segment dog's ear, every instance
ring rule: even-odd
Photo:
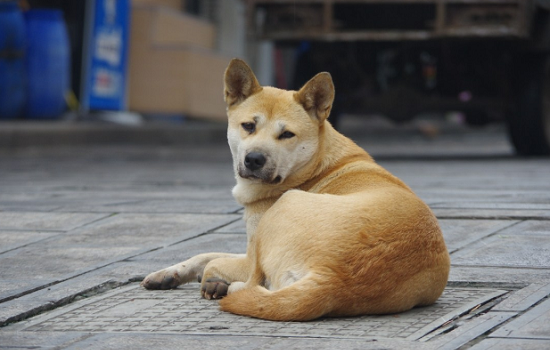
[[[242,60],[238,59],[233,59],[229,64],[229,65],[225,72],[224,81],[224,90],[225,100],[228,106],[234,105],[243,101],[250,96],[255,93],[262,90],[262,89],[250,67]]]
[[[295,94],[295,98],[311,116],[319,120],[319,122],[323,122],[329,116],[332,106],[335,94],[334,85],[330,74],[326,72],[318,74],[310,80]]]

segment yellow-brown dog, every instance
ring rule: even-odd
[[[394,313],[434,303],[442,293],[448,278],[450,259],[437,221],[430,209],[403,182],[375,163],[366,152],[333,128],[327,120],[334,100],[334,87],[329,73],[321,73],[313,78],[299,91],[288,91],[270,87],[261,87],[252,71],[243,61],[234,58],[225,72],[225,97],[228,107],[228,139],[232,154],[236,179],[233,195],[244,207],[248,244],[246,254],[207,253],[196,256],[184,262],[151,274],[141,283],[147,289],[169,289],[202,276],[201,294],[208,299],[224,298],[220,301],[221,309],[233,313],[271,320],[309,320],[324,316],[345,316]]]

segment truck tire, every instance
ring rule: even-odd
[[[518,154],[528,156],[550,155],[550,60],[548,54],[536,53],[530,53],[517,58],[513,71],[512,90],[515,104],[510,110],[507,117],[508,127],[510,139]]]

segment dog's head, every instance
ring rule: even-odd
[[[240,178],[263,184],[280,184],[291,175],[295,174],[309,163],[317,152],[320,142],[320,131],[330,113],[334,97],[334,86],[329,73],[321,73],[315,76],[298,91],[290,91],[260,86],[250,67],[243,60],[233,59],[225,72],[225,100],[227,104],[228,124],[228,139],[233,158],[235,173]]]

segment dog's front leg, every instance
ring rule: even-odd
[[[247,254],[237,257],[231,256],[213,260],[206,265],[201,283],[201,295],[206,299],[219,299],[227,295],[230,285],[237,282],[242,283],[248,281],[252,271],[253,262],[255,258],[255,248],[252,238],[255,234],[256,228],[263,214],[272,203],[272,201],[265,201],[264,205],[254,211],[245,208],[245,218],[247,230]],[[236,283],[232,290],[238,285]]]
[[[206,299],[219,299],[227,295],[228,289],[231,283],[248,281],[251,270],[251,263],[248,256],[244,256],[240,258],[224,258],[213,260],[205,267],[201,288],[201,295]]]
[[[150,274],[142,281],[141,285],[147,289],[171,289],[183,284],[202,279],[203,272],[208,263],[216,259],[236,259],[243,258],[245,254],[213,253],[207,253],[195,256],[183,262],[155,272]]]

